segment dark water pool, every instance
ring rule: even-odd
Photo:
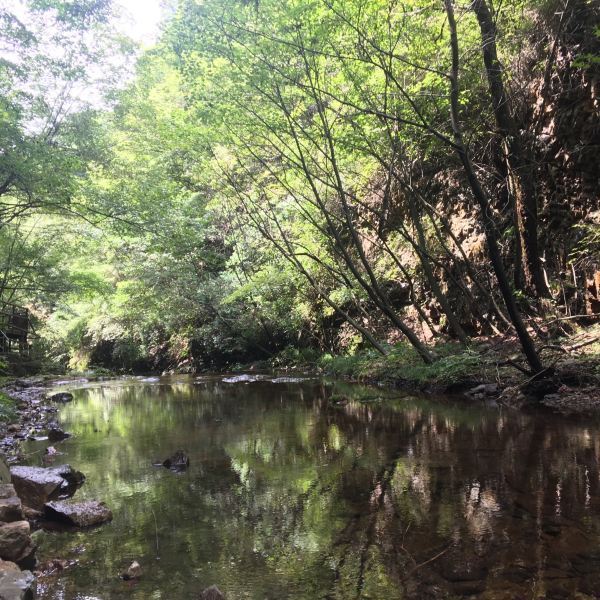
[[[87,474],[87,481],[75,498],[105,500],[114,511],[113,523],[79,533],[36,532],[40,558],[77,559],[78,565],[57,575],[39,578],[39,596],[43,599],[85,600],[118,598],[183,600],[197,598],[202,589],[216,583],[229,599],[487,598],[492,599],[600,598],[600,425],[502,411],[448,400],[420,399],[378,389],[316,381],[231,383],[210,377],[202,380],[118,381],[99,384],[75,391],[75,401],[61,409],[60,421],[75,437],[55,445],[63,454],[55,463],[67,462]],[[190,456],[190,469],[180,475],[152,465],[181,448]],[[143,566],[143,576],[138,583],[123,582],[118,575],[135,559]],[[40,464],[45,442],[28,444],[29,464]]]

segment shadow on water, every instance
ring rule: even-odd
[[[376,389],[315,381],[300,383],[225,383],[211,377],[204,380],[161,380],[156,383],[110,382],[75,391],[75,401],[61,410],[61,424],[75,436],[56,446],[64,453],[57,462],[69,462],[89,477],[77,498],[106,500],[115,515],[113,523],[84,533],[37,532],[40,558],[78,559],[78,567],[39,580],[40,598],[196,599],[201,589],[215,583],[231,598],[273,599],[450,598],[469,596],[493,599],[594,597],[600,587],[599,488],[600,423],[569,423],[557,418],[513,413],[451,401],[402,397]],[[178,474],[152,465],[182,448],[190,456],[190,469]],[[145,572],[138,583],[120,581],[118,574],[134,559],[141,563]],[[30,454],[30,463],[38,464],[42,453]],[[38,443],[30,443],[29,452],[44,448]]]

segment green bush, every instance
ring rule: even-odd
[[[377,359],[375,354],[368,352],[360,352],[356,354],[344,356],[334,356],[327,354],[323,355],[318,362],[319,367],[329,374],[336,376],[349,377],[359,377],[362,375],[366,375],[365,371],[370,364],[374,364]]]
[[[318,364],[322,354],[317,350],[313,348],[296,348],[292,346],[288,346],[270,360],[270,364],[272,368],[311,368]]]

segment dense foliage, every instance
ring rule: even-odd
[[[529,371],[543,371],[537,336],[548,334],[545,321],[600,312],[599,237],[598,174],[598,14],[591,1],[513,0],[499,4],[378,0],[179,1],[156,46],[138,57],[135,74],[120,90],[114,81],[91,82],[100,73],[116,74],[106,66],[128,47],[115,33],[108,1],[27,1],[19,14],[1,9],[0,34],[6,57],[0,64],[1,137],[0,142],[0,300],[32,307],[49,356],[73,367],[100,366],[129,370],[212,368],[269,357],[278,364],[314,358],[317,353],[350,354],[365,348],[381,355],[408,353],[427,364],[440,360],[455,364],[435,344],[451,338],[459,364],[476,336],[516,333]],[[82,85],[106,98],[82,100]]]

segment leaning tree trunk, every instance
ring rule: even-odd
[[[481,185],[464,142],[462,130],[459,119],[459,85],[458,81],[459,67],[459,48],[457,30],[454,12],[453,0],[444,0],[450,32],[450,43],[452,66],[449,74],[450,86],[450,109],[451,123],[454,139],[454,147],[460,159],[471,190],[480,207],[481,217],[486,237],[488,253],[497,279],[499,288],[511,320],[514,326],[526,358],[533,372],[540,373],[544,368],[520,313],[503,264],[496,227],[491,214],[489,200]]]

